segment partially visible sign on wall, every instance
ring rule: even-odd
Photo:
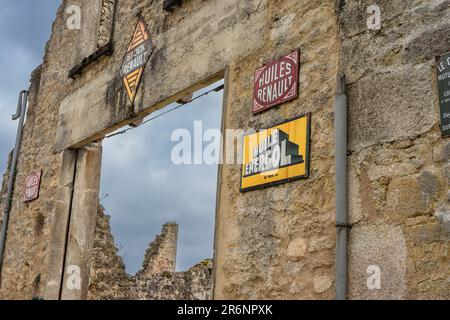
[[[41,180],[42,172],[41,170],[29,175],[26,179],[26,183],[24,195],[24,202],[29,202],[34,200],[38,198],[39,196],[39,192]]]
[[[441,114],[441,126],[442,132],[444,136],[450,136],[450,53],[440,56],[437,60],[438,86],[439,90],[440,116]]]
[[[133,104],[142,78],[145,67],[153,52],[153,46],[146,23],[142,17],[140,17],[136,28],[126,54],[125,55],[120,73],[122,78],[131,104]]]
[[[310,133],[310,115],[305,115],[257,133],[248,135],[244,137],[243,152],[243,164],[241,178],[241,192],[249,191],[260,188],[273,186],[279,184],[309,177],[309,155]]]
[[[298,49],[288,55],[267,64],[256,70],[254,80],[253,113],[258,113],[279,105],[285,102],[289,101],[298,97],[299,83],[300,53]]]

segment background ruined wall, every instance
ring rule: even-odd
[[[151,243],[146,253],[142,268],[135,276],[127,275],[122,259],[118,254],[118,250],[114,242],[110,226],[110,217],[105,215],[101,207],[97,217],[96,232],[89,281],[88,300],[182,300],[207,300],[212,298],[212,261],[207,259],[185,272],[175,272],[175,257],[170,249],[175,248],[176,254],[176,241],[179,226],[173,223],[163,226],[162,234],[156,237],[155,241]],[[161,261],[172,261],[167,264],[161,265]]]
[[[349,101],[349,134],[350,164],[349,173],[350,217],[353,227],[350,232],[350,297],[369,299],[383,298],[398,299],[450,299],[449,215],[449,182],[450,140],[441,138],[436,78],[435,57],[450,50],[450,1],[443,0],[407,1],[396,0],[356,1],[341,1],[340,20],[343,42],[341,66],[347,77]],[[367,28],[366,8],[374,2],[382,8],[382,27],[380,31],[372,31]],[[379,266],[381,270],[381,289],[368,291],[366,283],[368,276],[367,270],[368,266]]]
[[[94,246],[90,271],[89,290],[88,299],[92,300],[117,299],[125,299],[129,298],[128,289],[132,286],[132,282],[125,270],[125,265],[122,259],[118,254],[118,250],[115,244],[110,225],[110,217],[104,214],[104,209],[100,206],[97,218]]]
[[[175,272],[176,266],[177,245],[178,237],[178,225],[174,223],[164,225],[161,235],[158,235],[155,240],[146,251],[143,264],[143,268],[139,273],[139,275],[150,277],[155,274],[166,272],[172,273]]]

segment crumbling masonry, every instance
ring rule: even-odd
[[[109,217],[104,214],[104,210],[101,206],[97,217],[96,232],[90,272],[89,294],[87,299],[96,300],[138,299],[143,300],[210,300],[212,295],[212,260],[206,260],[185,272],[175,272],[178,225],[173,223],[164,225],[162,231],[151,244],[146,253],[142,268],[135,276],[129,276],[125,271],[125,266],[114,243],[109,222]]]

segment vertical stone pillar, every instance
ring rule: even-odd
[[[74,185],[76,162],[77,164],[77,151],[67,150],[62,153],[62,164],[59,176],[59,181],[56,198],[55,205],[53,212],[53,222],[51,243],[48,274],[44,295],[45,300],[58,300],[60,296],[61,280],[62,280],[64,259],[66,247],[66,242],[70,216],[72,197]]]
[[[78,151],[78,155],[72,204],[71,215],[64,268],[63,281],[61,291],[61,300],[84,300],[87,298],[91,255],[93,250],[97,213],[99,202],[99,194],[102,150],[100,143],[94,143],[90,145],[82,148]]]

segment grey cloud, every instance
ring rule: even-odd
[[[111,219],[113,231],[116,242],[124,247],[120,252],[125,258],[130,274],[139,269],[146,248],[160,231],[162,224],[171,221],[177,221],[180,225],[179,252],[179,270],[186,269],[205,258],[211,257],[214,229],[217,167],[203,166],[188,166],[178,167],[170,164],[170,154],[174,143],[170,141],[170,136],[174,128],[185,128],[192,132],[194,120],[203,120],[205,129],[220,127],[220,116],[221,94],[214,94],[205,97],[200,101],[169,114],[125,135],[104,141],[104,157],[101,187],[102,192],[110,194],[103,202]],[[10,121],[10,114],[14,113],[19,90],[28,88],[30,73],[42,61],[43,51],[50,34],[51,28],[60,0],[19,0],[5,0],[0,3],[0,91],[0,172],[4,172],[8,153],[13,147],[17,123]]]

